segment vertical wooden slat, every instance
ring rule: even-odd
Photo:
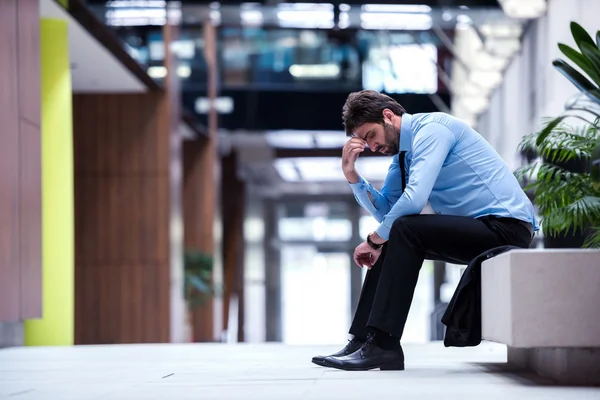
[[[28,119],[21,119],[20,126],[20,147],[19,151],[20,165],[20,184],[19,195],[20,199],[19,216],[20,225],[19,230],[19,244],[21,273],[20,288],[20,319],[27,319],[38,318],[42,316],[42,202],[40,128],[31,124]]]
[[[42,214],[41,157],[40,112],[41,106],[40,95],[40,48],[39,1],[21,1],[17,3],[18,41],[18,98],[20,123],[19,132],[19,162],[20,178],[19,199],[20,204],[19,211],[20,283],[20,319],[42,317]]]
[[[41,108],[40,95],[40,43],[39,12],[39,1],[28,0],[24,1],[14,1],[18,6],[18,24],[19,28],[18,39],[19,101],[20,117],[27,120],[34,126],[39,126],[41,117],[40,112]],[[3,52],[2,57],[6,56]]]
[[[245,188],[244,183],[238,176],[237,171],[238,167],[236,153],[232,152],[222,159],[222,190],[221,195],[223,236],[222,245],[222,256],[225,279],[224,284],[225,288],[223,302],[223,319],[224,329],[228,330],[229,308],[231,299],[235,296],[238,301],[238,328],[237,337],[239,342],[244,342],[244,245],[244,240]]]
[[[0,2],[0,72],[0,120],[2,124],[0,131],[0,282],[0,321],[14,321],[20,319],[20,285],[19,234],[19,139],[18,78],[17,51],[18,47],[17,0],[5,0]]]

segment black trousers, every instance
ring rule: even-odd
[[[487,250],[504,245],[512,245],[528,249],[533,237],[533,227],[528,223],[510,218],[488,216],[477,219],[465,217],[423,214],[398,218],[393,224],[389,237],[376,264],[367,272],[358,304],[349,333],[359,337],[366,337],[369,327],[374,327],[401,339],[412,301],[420,269],[425,259],[443,261],[458,264],[468,264],[473,258]]]

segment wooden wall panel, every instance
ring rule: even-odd
[[[170,266],[169,253],[170,168],[169,139],[171,132],[166,123],[168,110],[165,93],[74,95],[75,196],[75,234],[76,294],[75,341],[79,344],[169,342],[169,316]]]
[[[39,6],[37,1],[1,0],[0,5],[0,120],[2,124],[0,131],[0,214],[0,321],[16,321],[41,316],[41,196],[40,141],[39,32]]]
[[[199,251],[212,255],[214,251],[214,239],[213,235],[215,198],[214,163],[216,159],[216,150],[210,140],[184,142],[183,151],[184,166],[183,171],[184,180],[183,191],[184,237],[184,249]],[[214,340],[214,302],[212,298],[207,298],[205,302],[194,309],[192,315],[193,342],[208,342]]]

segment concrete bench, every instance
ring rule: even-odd
[[[485,340],[508,345],[508,362],[533,371],[539,375],[550,378],[561,384],[600,384],[600,250],[576,249],[532,249],[511,251],[486,261],[482,264],[481,279],[482,301],[482,336]]]

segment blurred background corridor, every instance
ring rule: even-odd
[[[282,343],[288,345],[344,345],[365,272],[352,263],[353,250],[379,224],[357,204],[341,171],[341,149],[347,139],[340,116],[347,94],[367,88],[387,93],[412,113],[442,111],[463,119],[481,133],[516,173],[541,156],[524,145],[528,136],[540,131],[546,118],[555,118],[582,102],[593,115],[571,121],[600,143],[595,121],[600,103],[600,51],[595,54],[600,0],[349,0],[328,2],[159,0],[1,0],[0,9],[0,118],[3,122],[0,177],[0,347],[98,345],[157,343]],[[422,269],[402,343],[423,344],[444,340],[444,326],[439,322],[466,266],[426,261]],[[392,158],[366,150],[357,161],[358,172],[379,188]],[[581,248],[589,234],[578,232],[551,237],[544,229],[537,234],[531,247],[540,250]],[[567,58],[558,43],[580,50],[571,22],[582,25],[593,41],[578,63]],[[559,57],[582,69],[593,83],[579,85],[552,64]],[[528,186],[536,178],[520,176],[540,218],[548,216],[545,200]],[[600,202],[590,202],[583,216],[600,227]],[[578,172],[578,164],[561,164],[567,171]]]

